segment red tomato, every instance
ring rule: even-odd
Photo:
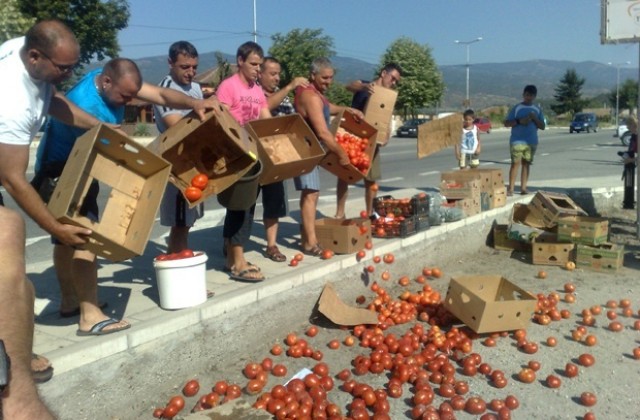
[[[207,187],[209,179],[207,175],[205,174],[200,173],[192,178],[191,183],[192,186],[197,188],[201,190],[203,190]]]
[[[180,410],[174,405],[168,405],[164,410],[162,416],[162,418],[167,419],[172,419]]]
[[[155,261],[164,261],[169,260],[169,255],[167,254],[161,254],[156,257],[155,256]]]
[[[334,254],[333,251],[329,250],[330,249],[326,249],[322,251],[321,258],[322,259],[324,260],[332,258]]]
[[[194,257],[195,255],[193,251],[189,249],[184,249],[177,254],[177,259],[181,259],[190,258]]]
[[[184,194],[188,201],[193,202],[197,201],[198,200],[202,197],[202,192],[203,191],[198,188],[192,186],[188,186],[185,190]]]
[[[363,209],[360,213],[360,218],[368,218],[368,215],[366,211],[364,210]]]
[[[197,394],[200,388],[199,382],[196,380],[189,380],[184,386],[182,392],[186,397],[191,397]]]

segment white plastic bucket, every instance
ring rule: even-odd
[[[164,309],[180,309],[195,306],[206,301],[207,297],[206,284],[206,262],[208,258],[204,252],[196,251],[194,257],[176,260],[154,261],[160,302],[160,306]]]

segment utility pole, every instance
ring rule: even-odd
[[[477,42],[482,41],[483,37],[479,37],[473,40],[465,41],[454,40],[455,44],[465,45],[466,49],[466,94],[465,98],[464,107],[470,107],[469,79],[470,73],[470,45]]]

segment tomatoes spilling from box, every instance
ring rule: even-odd
[[[349,158],[351,164],[361,172],[366,174],[368,171],[371,163],[368,155],[366,151],[369,145],[369,141],[367,138],[363,138],[345,131],[343,132],[338,132],[336,136],[336,140],[345,151]]]
[[[185,198],[189,201],[192,202],[198,201],[202,196],[202,191],[207,187],[209,179],[206,174],[199,173],[192,178],[191,183],[185,190],[184,193]]]

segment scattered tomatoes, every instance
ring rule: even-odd
[[[328,249],[324,249],[321,254],[321,259],[325,260],[330,259],[334,256],[334,255],[333,251]]]
[[[202,190],[198,188],[191,186],[190,186],[185,189],[184,194],[185,198],[190,202],[194,202],[197,201],[202,198]]]
[[[196,380],[189,380],[184,386],[182,390],[183,395],[187,397],[191,397],[195,395],[199,392],[200,386],[199,382]]]

